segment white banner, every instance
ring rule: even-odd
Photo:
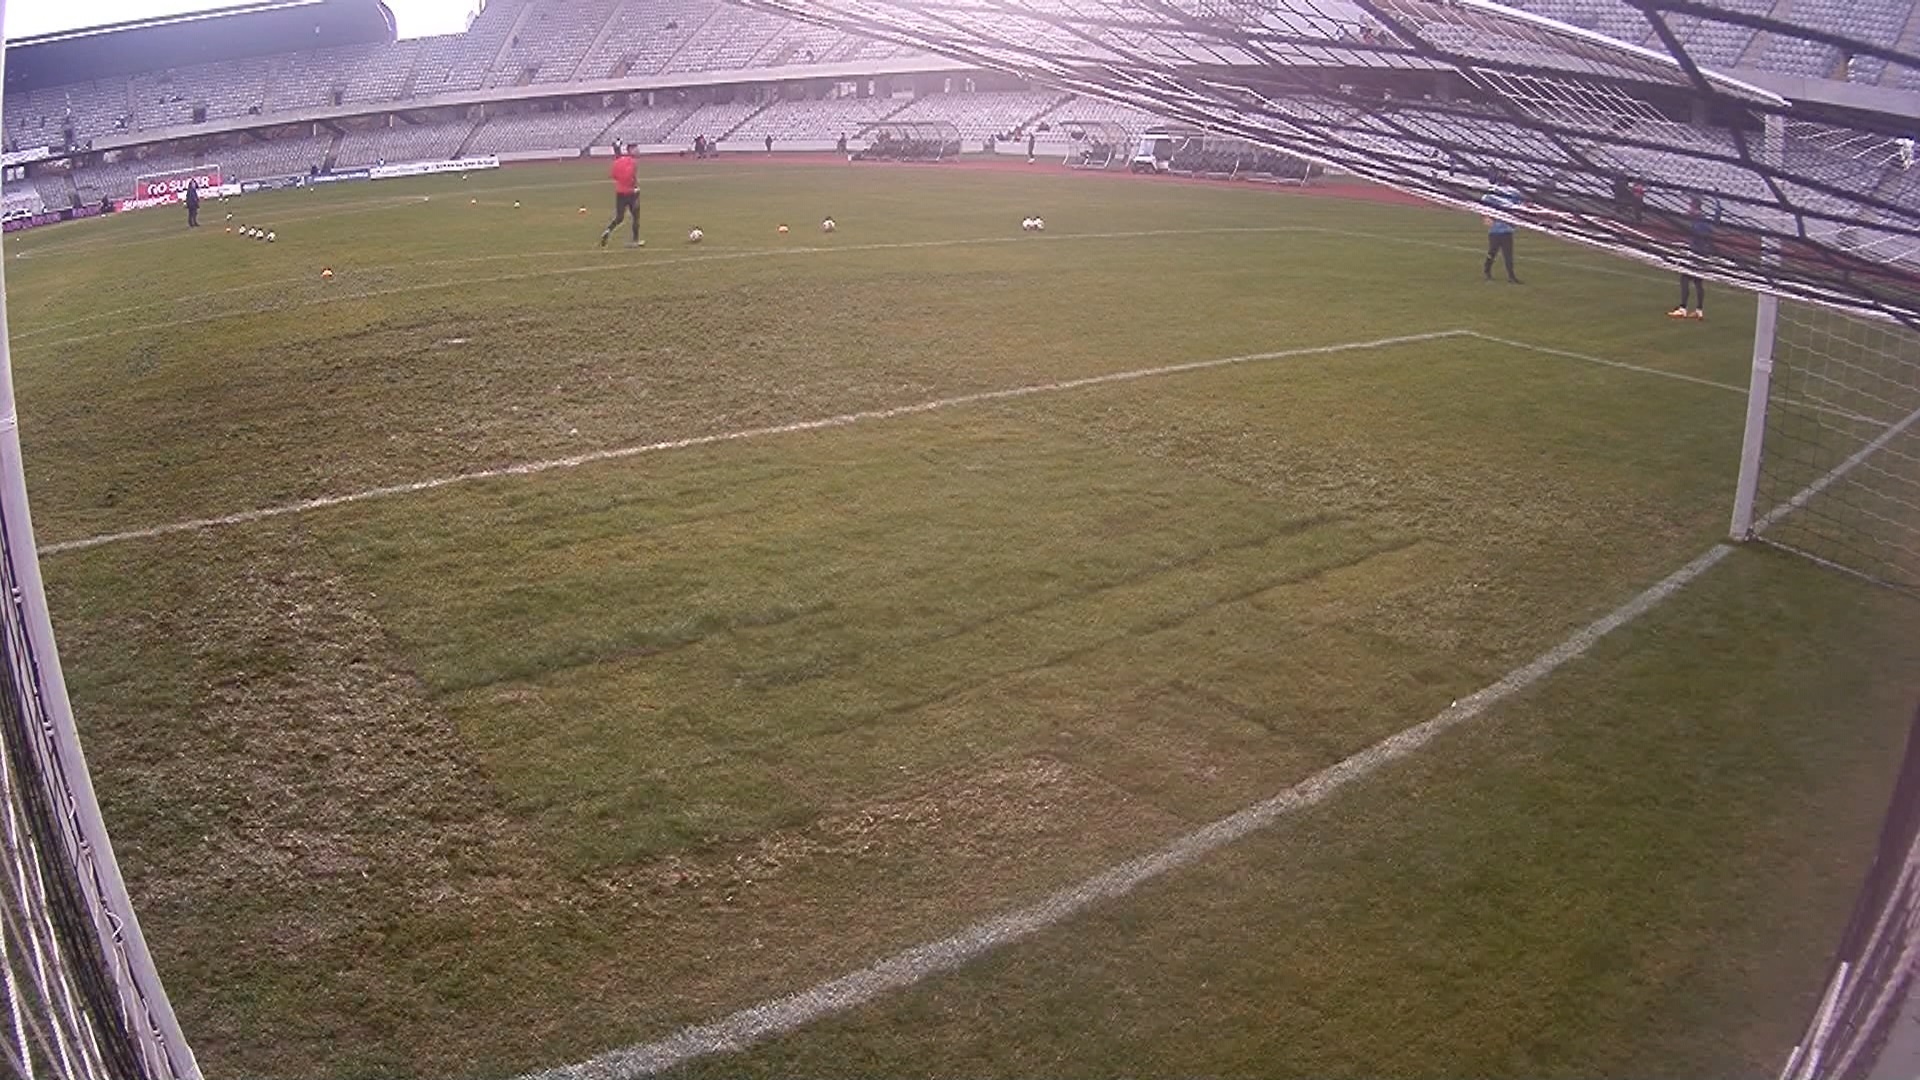
[[[43,146],[30,149],[8,152],[0,155],[0,167],[5,167],[29,163],[46,159],[52,156],[52,147]]]
[[[373,180],[497,168],[501,165],[497,156],[488,155],[482,157],[430,162],[422,162],[377,166],[369,170]]]

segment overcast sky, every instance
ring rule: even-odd
[[[242,0],[8,0],[5,12],[5,36],[12,38],[101,25],[135,19],[232,6]],[[476,5],[476,0],[386,0],[396,19],[401,38],[455,32],[464,29],[466,16]]]

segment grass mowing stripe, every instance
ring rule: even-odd
[[[1174,235],[1201,235],[1259,233],[1299,233],[1372,240],[1478,254],[1471,245],[1319,226],[1264,226],[1142,231],[1122,233],[1059,234],[1049,237],[998,237],[847,246],[831,248],[763,248],[676,258],[647,263],[647,267],[769,256],[1025,242],[1041,239],[1049,241],[1135,238]],[[589,248],[571,247],[429,260],[358,268],[358,272],[374,274],[396,270],[589,255]],[[68,321],[13,331],[10,339],[18,341],[174,304],[169,298],[89,314]],[[250,291],[270,292],[312,280],[306,276],[255,282],[198,294],[200,298]],[[400,286],[283,306],[293,307],[383,296],[406,291],[417,291],[423,286]],[[257,313],[248,311],[212,314],[139,327],[145,329],[176,326]],[[1618,270],[1583,265],[1563,260],[1540,259],[1577,270],[1621,276],[1643,276]],[[482,284],[526,279],[539,274],[521,273],[500,277],[465,279],[448,284]],[[60,339],[52,344],[67,345],[121,332],[113,329]],[[555,273],[598,272],[607,266],[562,268]],[[15,256],[26,259],[46,253],[47,248]],[[143,238],[140,243],[172,238],[168,235]],[[408,196],[404,205],[416,204],[422,200]],[[275,306],[257,312],[283,310]]]
[[[529,475],[648,454],[786,434],[822,430],[976,404],[1266,361],[1392,347],[1467,335],[1463,330],[1447,330],[1362,341],[1307,347],[1160,366],[954,396],[888,408],[838,414],[829,417],[589,452],[582,454],[456,474],[234,513],[47,544],[38,549],[42,555],[89,549],[115,543],[228,526],[380,498],[421,492],[473,481]]]
[[[1420,749],[1445,732],[1479,716],[1496,703],[1536,683],[1584,653],[1605,636],[1640,617],[1724,559],[1733,549],[1720,543],[1622,605],[1538,657],[1427,720],[1376,743],[1265,800],[1201,828],[1152,853],[1118,865],[1057,892],[1031,906],[978,923],[953,936],[904,950],[861,970],[732,1014],[718,1021],[681,1030],[663,1040],[612,1051],[585,1062],[529,1075],[524,1080],[604,1080],[652,1075],[702,1057],[739,1050],[961,966],[997,948],[1020,941],[1068,919],[1102,901],[1122,897],[1141,885],[1327,799],[1339,790]]]
[[[323,305],[490,284],[501,284],[558,276],[653,269],[688,264],[772,257],[928,249],[1018,243],[1036,243],[1219,235],[1289,233],[1305,230],[1292,226],[1144,230],[962,238],[939,240],[755,249],[668,258],[637,263],[629,259],[602,261],[590,266],[565,267],[474,278],[454,278],[302,300],[248,310],[201,315],[160,322],[117,327],[36,344],[37,348],[63,347],[131,333],[143,333]],[[583,246],[568,253],[597,258],[594,248]],[[483,260],[496,256],[480,256],[466,261]]]

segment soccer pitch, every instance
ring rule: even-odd
[[[204,208],[199,231],[160,211],[9,236],[7,295],[27,470],[55,626],[102,805],[156,961],[210,1077],[517,1076],[660,1040],[962,935],[1195,835],[1529,669],[1537,674],[1420,746],[1126,889],[731,1053],[661,1057],[680,1072],[719,1075],[1773,1075],[1804,1026],[1871,849],[1911,706],[1920,617],[1911,602],[1773,551],[1738,549],[1547,669],[1538,660],[1715,548],[1725,531],[1739,451],[1753,302],[1714,288],[1705,323],[1672,323],[1669,276],[1523,234],[1519,286],[1482,282],[1477,219],[1370,199],[1048,172],[688,162],[642,164],[644,251],[594,247],[611,202],[599,165],[556,165],[262,195]],[[271,246],[224,233],[229,223],[275,229]]]

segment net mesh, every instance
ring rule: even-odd
[[[1920,594],[1920,332],[1891,321],[1856,317],[1806,304],[1780,304],[1773,343],[1773,364],[1756,502],[1754,537],[1889,585]]]
[[[1492,181],[1520,189],[1526,205],[1497,212],[1519,224],[1721,281],[1920,323],[1920,174],[1911,169],[1910,108],[1883,112],[1822,109],[1713,72],[1714,64],[1775,41],[1833,54],[1834,72],[1869,71],[1878,88],[1920,84],[1920,57],[1833,30],[1690,0],[1585,0],[1564,12],[1584,17],[1590,29],[1475,0],[747,0],[752,6],[906,44],[1292,153],[1441,202],[1475,208]],[[1683,217],[1696,197],[1718,207],[1720,241],[1711,254],[1691,250]]]
[[[148,1000],[134,975],[122,929],[105,900],[94,843],[76,815],[76,798],[57,746],[57,729],[44,704],[41,667],[25,627],[30,593],[18,578],[14,554],[4,544],[6,510],[0,507],[0,584],[6,600],[0,611],[0,787],[0,957],[0,989],[6,1000],[0,1015],[0,1055],[15,1075],[117,1080],[193,1075],[192,1067],[176,1068],[185,1048],[168,1046],[150,1012]]]

